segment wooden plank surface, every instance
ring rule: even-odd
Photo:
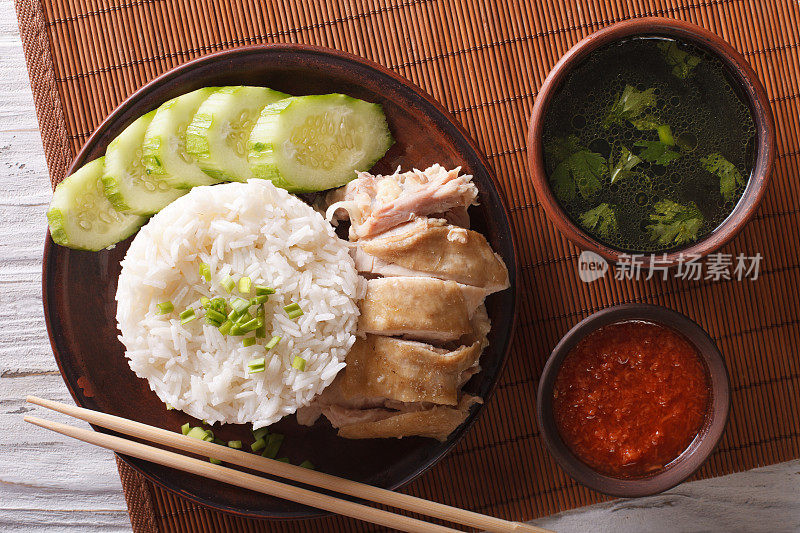
[[[0,512],[0,532],[110,532],[131,530],[112,454],[105,451],[77,443],[23,424],[21,414],[31,412],[21,399],[28,393],[63,401],[71,401],[59,375],[47,341],[41,307],[40,278],[42,243],[46,224],[44,215],[50,196],[50,188],[12,1],[0,0],[0,324]],[[734,475],[686,484],[659,496],[634,500],[620,500],[541,519],[534,523],[560,531],[585,531],[589,525],[595,531],[800,531],[800,460]],[[46,414],[62,422],[66,418]]]

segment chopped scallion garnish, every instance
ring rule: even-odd
[[[303,358],[299,356],[295,356],[292,362],[292,367],[300,371],[304,371],[305,369],[306,364],[306,360]]]
[[[224,335],[226,335],[230,332],[233,325],[233,322],[230,320],[224,320],[219,327],[219,332]]]
[[[174,410],[175,408],[168,403],[164,404],[166,405],[166,409],[169,410]]]
[[[261,438],[257,440],[252,444],[251,445],[251,449],[253,452],[257,452],[261,450],[266,446],[266,442],[264,438]]]
[[[207,308],[210,305],[211,301],[208,297],[204,296],[203,295],[200,299],[200,303],[203,308]]]
[[[247,337],[242,340],[242,343],[244,347],[248,347],[252,346],[256,344],[256,339],[253,337]]]
[[[197,426],[190,428],[186,435],[190,437],[195,438],[202,440],[208,440],[208,432],[201,427]],[[213,439],[213,436],[210,438]]]
[[[278,336],[273,336],[265,345],[265,349],[269,350],[273,349],[280,341],[282,337]]]
[[[241,449],[242,447],[242,442],[239,440],[236,440],[232,441],[228,441],[227,446],[234,449]]]
[[[298,304],[293,302],[283,307],[284,309],[290,319],[293,319],[303,315],[303,312]]]
[[[209,458],[209,462],[213,464],[217,465],[221,464],[221,460],[214,458]]]
[[[225,289],[229,294],[232,291],[235,286],[235,282],[233,280],[230,276],[231,275],[226,275],[220,283]]]
[[[163,314],[167,314],[173,311],[174,309],[172,302],[168,301],[157,304],[158,314],[163,315]]]
[[[256,285],[255,288],[255,292],[257,296],[274,294],[276,290],[272,288],[267,286],[261,285]]]
[[[283,442],[284,438],[285,438],[283,434],[272,433],[267,436],[266,440],[267,444],[262,454],[262,456],[274,459],[277,455]]]
[[[265,303],[269,300],[267,295],[260,295],[262,296],[257,296],[250,299],[250,305],[260,305]]]
[[[231,301],[231,306],[233,310],[238,314],[240,314],[244,312],[248,309],[250,305],[249,301],[242,298],[237,297]]]
[[[201,277],[207,281],[210,281],[211,277],[211,273],[209,265],[205,263],[201,263],[199,266],[199,273]]]
[[[266,326],[259,326],[255,331],[255,338],[262,338],[260,339],[266,338]]]
[[[310,470],[315,470],[315,466],[308,460],[304,460],[299,466],[303,468],[312,469]]]
[[[265,369],[265,357],[253,359],[249,364],[248,362],[248,367],[249,373],[254,373],[263,372]]]
[[[181,426],[181,431],[183,435],[187,435],[191,429],[191,427],[190,423],[187,422]]]
[[[226,445],[226,442],[218,438],[214,438],[213,440],[214,444],[221,445]]]
[[[253,318],[245,323],[240,324],[239,327],[242,332],[248,332],[253,331],[259,327],[258,318]]]
[[[290,462],[289,458],[285,457],[280,457],[282,458],[278,458],[275,460],[284,463],[290,463]]]
[[[226,321],[226,317],[224,314],[214,310],[215,309],[208,309],[206,312],[206,317],[211,319],[221,325],[222,323]]]
[[[234,336],[243,336],[246,332],[241,329],[241,325],[239,324],[233,323],[233,324],[228,333],[229,335]]]
[[[238,284],[239,292],[243,294],[249,294],[251,291],[252,283],[250,278],[246,276],[242,276],[239,280]]]
[[[193,308],[188,308],[180,314],[180,322],[182,325],[192,321],[197,317]]]
[[[263,427],[256,430],[253,430],[253,435],[256,440],[265,438],[268,433],[268,429],[265,427]]]

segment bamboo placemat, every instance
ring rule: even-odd
[[[537,434],[533,403],[537,381],[547,355],[563,333],[584,316],[613,304],[632,301],[659,303],[689,315],[708,330],[725,354],[732,380],[732,412],[727,434],[697,477],[720,475],[800,457],[800,357],[799,238],[800,172],[800,6],[796,0],[730,1],[697,0],[684,2],[661,0],[483,2],[479,0],[403,0],[328,2],[190,1],[16,0],[19,20],[52,182],[59,182],[72,158],[96,126],[126,96],[157,75],[192,58],[217,50],[255,43],[298,42],[334,47],[370,58],[414,81],[448,107],[480,144],[501,181],[515,227],[521,262],[521,316],[511,358],[491,403],[468,435],[439,465],[408,486],[408,493],[512,519],[528,519],[599,501],[604,497],[576,485],[550,459]],[[673,17],[699,24],[722,36],[747,57],[766,86],[777,119],[779,155],[771,186],[756,217],[723,252],[765,256],[757,281],[616,281],[610,277],[586,285],[576,276],[577,250],[548,223],[527,178],[524,147],[526,123],[538,88],[557,59],[582,37],[618,20],[645,15]],[[209,511],[152,485],[123,464],[120,469],[135,531],[293,531],[368,531],[368,526],[335,517],[305,522],[258,522]]]

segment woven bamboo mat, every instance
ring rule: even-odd
[[[126,96],[157,75],[192,58],[217,50],[255,43],[300,42],[342,49],[375,60],[417,83],[450,109],[480,144],[501,181],[515,227],[521,262],[521,316],[511,358],[492,401],[468,435],[439,465],[408,486],[408,493],[512,519],[528,519],[600,501],[603,497],[573,483],[549,458],[537,434],[533,403],[537,381],[547,355],[563,333],[584,316],[612,304],[631,301],[659,303],[689,315],[708,330],[725,354],[732,379],[732,414],[726,435],[697,477],[715,476],[800,457],[800,309],[799,210],[800,200],[800,6],[796,0],[730,1],[697,0],[684,2],[661,0],[483,2],[479,0],[412,0],[301,2],[154,0],[17,0],[19,20],[52,182],[59,182],[72,158],[96,126]],[[579,280],[576,268],[578,251],[548,223],[527,178],[524,146],[526,123],[538,88],[557,59],[582,37],[613,22],[640,15],[658,15],[689,20],[723,36],[747,57],[766,86],[777,120],[779,154],[773,180],[758,214],[723,252],[764,255],[758,281],[616,281],[611,277],[586,285]],[[206,510],[153,486],[122,464],[120,470],[135,531],[290,531],[368,531],[370,527],[340,518],[278,523],[250,521]]]

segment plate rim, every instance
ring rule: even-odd
[[[415,480],[442,460],[461,440],[482,414],[492,397],[507,364],[517,328],[520,299],[518,287],[519,260],[515,234],[506,198],[493,169],[480,147],[461,123],[439,102],[412,81],[374,61],[342,50],[313,45],[294,43],[276,43],[240,46],[203,55],[178,65],[154,78],[132,93],[109,113],[86,140],[67,169],[66,176],[74,172],[78,162],[86,158],[90,150],[116,117],[123,114],[151,90],[186,72],[206,64],[243,54],[265,54],[293,52],[302,54],[327,56],[348,63],[355,63],[392,79],[432,107],[460,135],[488,176],[509,230],[508,243],[513,264],[507,265],[512,296],[511,323],[502,349],[496,377],[490,384],[477,410],[450,436],[440,452],[397,482],[386,487],[390,490],[396,490]],[[188,493],[175,484],[151,474],[139,467],[137,459],[114,452],[116,458],[163,490],[214,510],[246,518],[276,520],[314,519],[332,515],[328,512],[316,509],[311,512],[287,513],[252,512],[223,504],[195,494]],[[42,271],[42,302],[49,343],[61,377],[75,403],[80,406],[80,396],[66,377],[51,322],[51,307],[48,296],[48,264],[55,245],[48,227],[43,250]],[[95,431],[110,432],[103,428],[90,424]]]

